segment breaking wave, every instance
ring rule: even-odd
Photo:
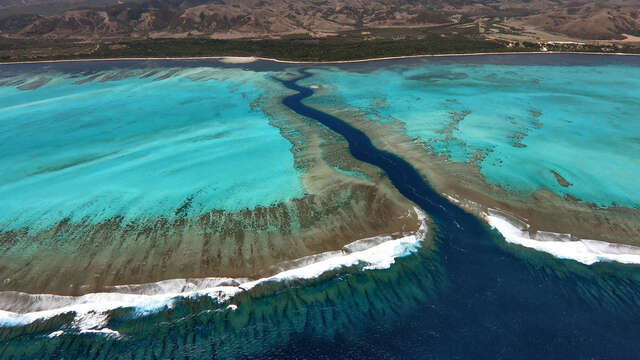
[[[507,242],[546,252],[556,257],[566,259],[572,259],[587,265],[602,261],[613,261],[628,264],[640,264],[640,247],[610,243],[598,240],[580,239],[575,240],[571,234],[558,233],[539,231],[533,233],[528,231],[529,225],[506,215],[494,209],[489,209],[488,214],[485,214],[485,219],[490,225],[501,233]]]
[[[415,232],[396,239],[388,235],[358,240],[346,245],[340,251],[332,251],[301,258],[287,263],[282,271],[274,275],[254,280],[243,278],[226,278],[174,279],[144,284],[111,286],[108,292],[92,293],[80,296],[65,296],[49,294],[30,294],[12,291],[0,292],[0,326],[5,327],[24,326],[39,320],[45,320],[61,314],[75,313],[71,327],[81,333],[94,333],[118,337],[120,333],[105,327],[109,317],[108,312],[120,308],[134,308],[137,316],[145,316],[166,308],[172,308],[175,302],[181,299],[208,296],[221,303],[231,302],[234,296],[262,284],[269,282],[285,282],[291,280],[303,280],[315,278],[327,272],[353,266],[361,266],[361,270],[387,269],[394,263],[396,258],[406,256],[416,252],[427,232],[426,216],[416,207],[415,211],[422,223],[419,229]],[[65,330],[56,330],[48,336],[55,337],[63,334]],[[236,305],[230,303],[226,308],[232,311],[237,309]]]

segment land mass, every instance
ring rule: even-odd
[[[254,56],[303,61],[328,61],[425,54],[519,51],[552,51],[640,52],[640,2],[636,0],[595,2],[583,1],[500,0],[496,1],[412,1],[404,0],[363,2],[354,0],[346,1],[276,0],[126,1],[102,0],[98,2],[82,0],[61,1],[43,0],[18,1],[0,0],[0,61],[14,61],[79,58],[230,56]]]

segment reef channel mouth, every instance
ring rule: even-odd
[[[283,104],[300,115],[316,120],[347,140],[351,154],[358,160],[374,165],[383,170],[400,193],[426,211],[436,223],[440,231],[447,234],[458,233],[465,236],[480,236],[486,233],[486,228],[478,219],[462,210],[437,193],[426,183],[422,177],[412,166],[397,155],[377,149],[363,132],[353,127],[336,117],[303,104],[302,100],[313,95],[313,91],[308,88],[298,85],[297,82],[313,75],[305,70],[301,70],[302,76],[291,80],[281,81],[287,88],[299,92],[283,99]]]

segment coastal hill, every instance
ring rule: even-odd
[[[317,0],[17,0],[0,0],[0,57],[7,58],[23,56],[39,57],[44,54],[64,56],[95,53],[102,48],[110,49],[128,47],[130,41],[161,39],[268,39],[275,40],[301,36],[310,39],[343,38],[367,41],[386,40],[424,39],[435,33],[439,35],[463,36],[467,39],[496,41],[505,46],[520,46],[524,43],[576,44],[580,46],[613,46],[619,48],[640,44],[640,6],[640,0],[617,1],[543,0]]]

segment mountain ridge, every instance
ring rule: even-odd
[[[331,36],[343,31],[374,28],[397,27],[424,27],[470,23],[482,18],[498,18],[516,22],[522,26],[560,34],[580,39],[595,40],[624,39],[623,34],[640,35],[640,0],[618,2],[521,0],[475,1],[456,0],[452,1],[429,0],[425,1],[398,0],[392,1],[373,0],[369,1],[355,0],[342,1],[332,0],[215,0],[209,1],[171,0],[167,1],[151,0],[135,1],[101,0],[96,7],[83,0],[65,2],[28,0],[5,0],[0,3],[0,12],[7,14],[0,17],[0,36],[13,39],[63,39],[76,40],[170,38],[194,36],[222,39],[278,37],[294,34],[304,34],[316,37]],[[37,5],[42,5],[60,4],[61,11],[29,11]],[[15,13],[22,3],[23,13]]]

